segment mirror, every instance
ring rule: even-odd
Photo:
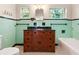
[[[37,9],[36,8],[35,13],[36,20],[43,20],[43,18],[44,14],[43,9]]]

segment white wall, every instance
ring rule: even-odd
[[[66,8],[67,10],[67,18],[71,18],[72,16],[72,5],[70,4],[54,4],[44,5],[45,4],[41,5],[40,9],[41,8],[43,8],[44,12],[44,18],[49,19],[49,15],[50,17],[49,12],[49,8]],[[23,5],[18,5],[16,6],[17,10],[16,8],[17,12],[17,18],[20,18],[20,8],[23,7],[28,7],[30,10],[30,15],[31,17],[35,17],[35,9],[39,7],[37,4],[37,6],[33,5],[25,4],[27,5],[23,4],[25,5],[21,4]]]
[[[18,18],[19,20],[20,16],[20,8],[24,7],[28,8],[26,7],[30,8],[30,5],[26,4],[28,5],[24,4],[26,5],[20,4],[16,4],[16,18]],[[30,11],[30,13],[31,13],[31,12]]]
[[[0,4],[0,16],[7,16],[12,18],[16,18],[16,5],[14,4]]]
[[[37,6],[30,4],[21,4],[17,5],[13,4],[0,4],[0,16],[4,15],[5,17],[5,11],[9,13],[7,14],[12,14],[12,16],[8,16],[6,13],[6,16],[16,18],[20,18],[20,8],[23,7],[28,7],[30,10],[30,15],[31,17],[35,17],[35,9],[38,8],[38,4]],[[41,5],[42,6],[39,8],[43,8],[44,12],[44,18],[48,19],[50,15],[49,14],[49,8],[66,8],[67,10],[67,18],[79,18],[79,4],[54,4],[44,5],[45,4]]]
[[[79,4],[76,4],[72,5],[72,18],[78,18],[79,20]]]

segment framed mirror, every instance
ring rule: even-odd
[[[35,13],[36,20],[43,20],[44,14],[44,13],[43,9],[37,9],[36,8]]]

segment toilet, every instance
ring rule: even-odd
[[[10,47],[2,49],[2,35],[0,35],[0,55],[19,55],[20,53],[19,48],[14,47]]]

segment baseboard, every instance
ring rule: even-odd
[[[23,46],[25,44],[21,44],[17,43],[19,44],[15,44],[11,47],[14,47],[18,45]],[[58,46],[57,42],[55,45],[56,46]]]
[[[11,47],[15,47],[17,45],[15,44]]]
[[[58,46],[58,43],[56,43],[55,46]]]
[[[25,44],[15,44],[11,47],[14,47],[18,45],[23,46]]]

